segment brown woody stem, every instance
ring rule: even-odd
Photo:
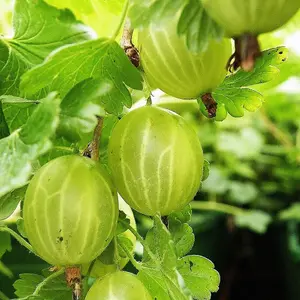
[[[208,113],[209,118],[212,118],[216,116],[217,108],[217,103],[214,99],[211,93],[207,93],[203,95],[202,94],[201,99],[202,101],[205,106]]]
[[[99,160],[99,154],[100,140],[103,127],[104,118],[102,117],[97,116],[98,121],[94,131],[93,139],[91,143],[89,143],[85,150],[83,152],[83,156],[89,157],[94,160],[97,161]]]
[[[137,48],[134,45],[132,41],[132,38],[134,30],[133,30],[131,26],[131,22],[129,18],[127,18],[124,25],[123,33],[121,41],[121,46],[124,50],[126,54],[132,63],[135,67],[139,67],[140,61],[139,56],[139,52]]]
[[[229,59],[227,65],[227,69],[231,72],[235,71],[240,67],[247,72],[252,71],[254,67],[256,58],[260,56],[261,54],[260,46],[256,35],[249,34],[245,34],[241,36],[234,38],[235,44],[235,51]]]
[[[72,288],[73,292],[72,293],[73,300],[80,300],[81,296],[81,275],[80,268],[78,267],[69,267],[71,268],[66,268],[65,272],[65,276],[66,280],[68,286]]]

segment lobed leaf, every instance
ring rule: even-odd
[[[187,286],[191,292],[194,299],[203,300],[207,300],[211,299],[211,292],[218,292],[220,281],[220,276],[218,272],[214,268],[214,264],[209,260],[201,256],[191,255],[192,256],[187,256],[179,260],[178,265],[178,269],[184,280]]]
[[[0,197],[15,189],[23,186],[26,184],[32,173],[34,161],[41,155],[47,152],[51,147],[50,137],[54,134],[58,124],[59,107],[60,101],[54,92],[46,98],[42,100],[42,102],[21,128],[15,131],[7,137],[0,140]]]
[[[176,300],[186,300],[191,298],[185,293],[182,280],[181,282],[179,279],[178,273],[176,269],[177,259],[174,246],[171,235],[162,222],[159,216],[154,216],[154,227],[148,231],[145,242],[146,242],[149,248],[144,250],[143,263],[139,271],[138,276],[149,291],[153,299]]]
[[[13,20],[14,38],[8,38],[0,37],[0,95],[4,94],[18,96],[20,95],[19,88],[20,77],[29,69],[34,66],[41,63],[47,55],[55,49],[65,45],[84,41],[92,38],[90,29],[75,19],[71,12],[67,10],[59,10],[48,5],[43,0],[16,0],[14,9]]]
[[[27,187],[28,186],[25,186],[11,191],[0,198],[0,220],[3,220],[9,217],[15,210],[17,206],[24,198]]]
[[[151,23],[159,26],[160,23],[172,18],[184,7],[188,0],[152,0],[148,1],[132,0],[130,3],[129,11],[128,15],[134,28],[143,28],[149,26]]]
[[[64,276],[62,275],[58,277],[54,278],[45,284],[39,291],[38,295],[33,295],[36,290],[37,286],[41,283],[46,279],[44,276],[33,274],[23,273],[25,274],[20,274],[20,279],[17,280],[13,285],[15,289],[15,293],[19,298],[26,299],[32,299],[55,300],[59,300],[72,299],[72,289],[67,286]]]
[[[169,230],[171,234],[175,246],[175,250],[178,257],[182,257],[188,253],[193,247],[195,241],[195,237],[193,233],[193,229],[191,227],[187,222],[189,222],[191,218],[192,210],[189,204],[185,209],[179,212],[173,213],[168,217],[169,225]]]
[[[268,82],[276,78],[279,73],[278,65],[286,61],[288,50],[284,47],[278,47],[263,51],[261,55],[257,60],[254,69],[250,72],[246,72],[241,69],[233,74],[227,76],[221,85],[216,90],[212,92],[213,97],[217,103],[217,113],[215,119],[217,121],[222,121],[226,118],[228,113],[234,117],[240,117],[244,116],[244,109],[250,112],[254,112],[262,106],[263,100],[263,95],[253,89],[248,88],[248,86],[260,84]],[[208,116],[206,109],[201,100],[198,100],[201,112],[206,116]]]
[[[63,99],[70,90],[80,82],[92,77],[105,85],[106,83],[111,85],[110,92],[100,96],[102,106],[105,107],[106,111],[117,115],[121,113],[124,105],[128,107],[132,106],[132,101],[131,96],[125,85],[135,89],[142,89],[142,78],[140,73],[131,63],[120,46],[114,41],[104,38],[99,39],[65,47],[51,54],[44,63],[30,70],[22,77],[21,86],[21,90],[30,96],[32,96],[43,89],[47,88],[51,91],[58,91]],[[96,88],[95,94],[101,90],[100,86]],[[94,85],[98,82],[94,80]],[[35,81],[38,76],[39,80]]]
[[[247,228],[260,234],[262,234],[266,232],[270,223],[272,222],[272,217],[268,214],[262,211],[256,210],[249,210],[245,213],[240,215],[235,216],[235,224],[240,227],[245,228]]]
[[[300,203],[294,203],[289,207],[285,209],[280,212],[279,217],[280,219],[286,221],[291,220],[295,220],[299,221],[300,219]]]
[[[182,13],[180,17],[177,29],[179,35],[185,36],[187,46],[191,52],[196,53],[202,52],[206,50],[211,39],[221,39],[223,36],[223,30],[215,21],[211,19],[202,6],[201,1],[197,0],[189,0]]]

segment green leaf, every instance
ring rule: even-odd
[[[110,107],[114,103],[112,102],[104,103],[103,99],[107,93],[111,90],[112,86],[109,82],[105,82],[98,79],[88,79],[79,83],[66,95],[61,104],[60,122],[58,129],[58,134],[73,142],[79,141],[84,139],[92,133],[97,123],[97,116],[104,116],[105,112],[103,108],[109,111],[115,109]]]
[[[52,148],[45,154],[39,157],[38,163],[42,166],[43,165],[49,161],[55,158],[65,155],[79,154],[79,152],[78,145],[72,143],[61,137],[59,138],[55,138],[52,142]]]
[[[183,258],[178,261],[178,270],[183,278],[187,286],[191,292],[194,299],[203,300],[207,300],[211,299],[211,292],[218,292],[220,281],[220,276],[218,272],[214,268],[214,264],[209,260],[201,256],[191,255],[193,256],[187,256]]]
[[[81,23],[77,21],[70,11],[57,9],[48,5],[41,0],[16,0],[15,4],[13,20],[14,36],[12,39],[0,38],[0,95],[5,94],[19,96],[19,87],[20,77],[29,69],[35,65],[40,64],[48,54],[55,49],[64,45],[84,41],[91,38],[90,30]]]
[[[195,241],[195,237],[193,233],[193,229],[191,228],[187,222],[189,222],[191,218],[192,212],[191,206],[189,204],[185,209],[180,212],[173,213],[168,216],[169,226],[169,230],[173,239],[175,246],[177,257],[182,257],[187,254],[191,250],[193,246]]]
[[[256,210],[250,210],[246,212],[246,213],[235,216],[235,222],[236,226],[249,229],[260,234],[262,234],[266,232],[270,223],[272,222],[272,217],[268,214],[262,211]]]
[[[0,100],[0,139],[5,137],[9,135],[9,129],[6,122],[4,115],[3,110],[2,102]]]
[[[154,227],[148,231],[145,242],[146,242],[149,248],[144,250],[143,263],[138,274],[139,277],[151,294],[153,299],[176,300],[185,300],[191,298],[185,294],[184,289],[180,284],[177,271],[176,270],[177,258],[173,241],[171,235],[162,222],[159,216],[154,216]]]
[[[155,0],[145,1],[135,0],[131,0],[130,3],[129,13],[128,14],[131,20],[133,27],[138,28],[143,28],[149,26],[150,23],[157,25],[162,22],[164,22],[170,19],[173,19],[176,14],[184,7],[188,0]]]
[[[183,35],[186,39],[186,43],[188,47],[191,52],[198,53],[206,50],[211,39],[221,39],[223,36],[223,31],[219,25],[217,25],[215,21],[211,19],[202,6],[201,1],[197,0],[189,0],[182,13],[180,17],[177,29],[179,35]]]
[[[283,210],[279,213],[279,217],[280,219],[285,221],[290,220],[295,220],[300,221],[300,203],[295,203],[288,207],[287,209]]]
[[[102,131],[100,142],[101,147],[100,148],[100,160],[103,165],[108,165],[108,153],[107,149],[109,142],[111,134],[116,124],[119,120],[118,118],[112,115],[108,115],[110,116],[106,116],[104,120]]]
[[[122,222],[118,222],[116,230],[116,235],[117,235],[124,232],[128,229],[126,225],[124,225],[124,221],[127,225],[130,225],[130,221],[127,217],[125,213],[123,211],[119,211],[119,220],[123,221]]]
[[[54,278],[45,284],[40,290],[38,294],[38,299],[49,300],[59,300],[72,299],[72,290],[67,285],[65,279],[63,275]],[[38,285],[46,279],[44,276],[33,274],[23,273],[25,274],[20,274],[20,279],[17,280],[13,285],[15,289],[15,293],[19,298],[30,299],[35,299],[37,298],[32,296],[36,289]]]
[[[29,100],[18,97],[8,95],[0,96],[0,100],[2,104],[3,112],[7,124],[10,132],[12,132],[16,130],[22,126],[33,112],[36,108],[39,103],[39,101],[33,100]]]
[[[24,220],[23,218],[19,218],[17,221],[16,225],[17,225],[18,232],[25,238],[27,238],[27,233],[26,235],[24,224]]]
[[[48,97],[42,100],[42,102],[34,112],[28,119],[25,125],[15,131],[9,136],[0,140],[0,197],[15,189],[16,189],[25,185],[32,174],[33,164],[36,159],[41,155],[47,152],[51,147],[50,137],[54,134],[58,123],[59,108],[60,100],[55,93],[51,93]]]
[[[234,117],[240,117],[244,116],[244,109],[250,112],[254,112],[262,106],[263,100],[263,96],[258,92],[252,89],[248,88],[248,86],[269,82],[277,77],[279,73],[278,65],[287,60],[287,49],[284,47],[277,47],[262,52],[261,56],[257,60],[253,72],[246,72],[241,69],[233,74],[227,76],[221,85],[216,90],[211,93],[218,105],[215,120],[218,121],[222,121],[227,117],[227,113]],[[204,105],[199,98],[198,102],[202,113],[206,116],[208,115]]]
[[[99,9],[100,11],[102,7],[115,14],[121,13],[125,0],[84,0],[86,1],[78,0],[63,0],[65,1],[57,0],[45,0],[48,4],[59,7],[60,8],[70,8],[72,11],[77,12],[88,15],[92,13],[94,12],[92,11]]]
[[[23,91],[31,96],[38,92],[44,88],[59,92],[62,98],[77,84],[84,80],[92,77],[98,79],[103,82],[110,82],[112,86],[110,92],[101,97],[101,102],[105,107],[108,113],[112,113],[117,115],[121,113],[125,104],[129,108],[132,104],[131,96],[125,85],[125,84],[132,88],[138,89],[142,89],[142,78],[140,73],[131,63],[120,46],[116,42],[105,38],[90,41],[62,48],[62,49],[51,54],[44,63],[30,70],[22,77],[21,88]],[[39,78],[38,82],[35,78]]]
[[[220,88],[243,87],[264,83],[268,82],[276,78],[279,74],[279,70],[277,66],[281,64],[287,60],[288,53],[288,49],[282,46],[281,47],[273,48],[263,51],[260,56],[256,61],[254,69],[250,72],[246,72],[241,69],[233,74],[226,77]]]
[[[27,187],[28,186],[24,186],[24,187],[19,188],[12,191],[8,193],[1,197],[0,198],[0,220],[3,220],[9,217],[15,210],[17,206],[24,198]]]
[[[208,162],[205,158],[204,160],[203,171],[202,182],[206,180],[209,176],[210,169],[210,165],[209,160]]]
[[[11,245],[11,241],[10,234],[5,232],[0,232],[0,260],[4,254],[8,251],[10,252],[12,249]]]
[[[221,87],[215,90],[217,91],[212,93],[214,98],[218,104],[218,111],[220,108],[219,114],[217,113],[216,120],[218,121],[224,119],[224,110],[234,117],[240,117],[244,116],[244,109],[250,112],[254,112],[262,106],[263,100],[263,96],[258,92],[252,89],[248,88],[233,88],[235,87],[221,89]],[[227,115],[226,112],[225,119]]]
[[[247,204],[257,199],[258,195],[258,190],[255,184],[251,182],[230,181],[229,194],[229,196],[231,201],[237,203],[241,205]]]
[[[133,252],[133,248],[134,246],[131,240],[124,235],[118,235],[117,238],[117,242],[118,252],[119,256],[123,258],[127,258],[128,257],[126,253],[127,252],[124,252],[123,248],[126,248],[128,251],[132,253]]]

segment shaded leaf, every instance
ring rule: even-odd
[[[206,50],[209,42],[212,39],[221,39],[223,36],[223,31],[219,25],[215,21],[211,19],[202,6],[201,1],[197,0],[189,0],[182,13],[180,17],[177,29],[179,35],[185,36],[187,46],[191,52],[198,53]]]
[[[11,239],[9,233],[4,232],[0,232],[0,260],[5,253],[5,252],[10,251],[12,250],[11,243]]]
[[[54,133],[58,124],[59,106],[60,101],[54,92],[46,98],[42,100],[42,102],[21,128],[15,131],[9,136],[0,140],[0,197],[1,197],[11,191],[25,185],[32,174],[33,166],[34,161],[41,155],[47,152],[51,147],[50,138]]]
[[[15,210],[17,206],[24,198],[27,187],[28,186],[24,186],[24,187],[19,188],[12,191],[8,193],[1,197],[0,198],[0,220],[3,220],[9,217]]]
[[[57,133],[72,142],[83,140],[93,132],[97,122],[97,116],[104,116],[105,112],[103,108],[109,109],[108,104],[102,102],[105,95],[110,92],[112,85],[108,82],[102,81],[98,79],[88,79],[79,83],[73,88],[71,90],[62,101],[61,106],[60,121]]]
[[[150,23],[157,25],[159,25],[159,23],[167,21],[168,19],[172,19],[184,6],[187,2],[187,0],[153,0],[147,1],[133,0],[130,1],[129,16],[131,20],[133,27],[138,28],[143,28],[149,26]]]
[[[280,219],[285,221],[290,220],[295,220],[300,221],[300,203],[295,203],[288,207],[287,209],[283,210],[279,213],[279,217]]]
[[[272,222],[272,217],[268,214],[262,211],[256,210],[250,210],[245,213],[235,216],[235,223],[238,227],[247,228],[260,234],[262,234],[266,232],[270,223]]]

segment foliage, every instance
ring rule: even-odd
[[[114,126],[133,105],[149,104],[162,106],[181,114],[196,131],[202,144],[205,160],[201,189],[187,207],[166,217],[155,215],[153,219],[134,213],[138,220],[138,231],[131,227],[125,215],[121,213],[109,259],[118,264],[122,258],[129,259],[138,276],[153,298],[158,300],[211,299],[211,294],[219,291],[220,275],[211,261],[201,255],[192,254],[196,235],[221,219],[226,219],[232,231],[243,232],[249,230],[262,235],[276,222],[287,226],[289,238],[288,247],[296,259],[300,258],[299,234],[296,227],[300,220],[299,193],[300,136],[299,81],[300,67],[299,53],[288,47],[278,45],[289,44],[285,38],[294,33],[300,18],[299,14],[276,34],[270,33],[261,37],[262,52],[251,72],[240,70],[226,76],[222,84],[211,93],[218,105],[216,117],[211,121],[203,103],[200,99],[184,101],[154,92],[150,95],[142,70],[133,66],[118,41],[127,15],[135,31],[150,25],[157,26],[172,19],[177,18],[177,34],[183,39],[191,52],[198,54],[205,50],[210,40],[223,38],[223,29],[212,20],[202,6],[201,1],[193,0],[110,1],[102,0],[93,1],[23,0],[1,0],[0,9],[0,282],[15,275],[15,296],[0,296],[5,299],[71,299],[75,286],[70,287],[66,284],[64,267],[44,271],[39,264],[38,270],[13,275],[5,255],[17,247],[11,241],[11,236],[29,251],[32,258],[37,254],[27,240],[22,213],[24,196],[31,178],[41,166],[57,157],[69,154],[91,154],[91,144],[100,140],[100,150],[95,159],[107,167],[108,145]],[[94,280],[88,272],[83,277],[83,299]],[[138,242],[133,255],[133,243],[121,233],[127,230],[134,234]],[[99,119],[103,121],[101,138],[96,134]]]

